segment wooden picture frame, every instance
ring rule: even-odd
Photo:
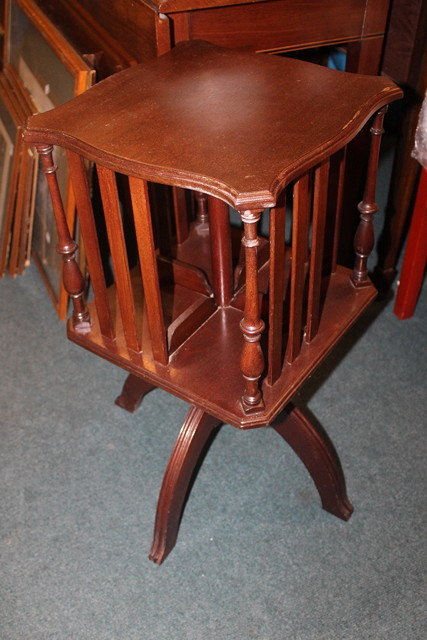
[[[3,207],[0,210],[0,276],[3,277],[9,262],[10,257],[17,197],[18,190],[22,187],[21,161],[23,150],[25,146],[21,135],[23,122],[21,113],[14,99],[13,93],[4,75],[0,72],[0,118],[2,131],[6,133],[4,148],[4,152],[10,154],[10,159],[2,158],[3,171],[1,193]]]
[[[130,66],[134,66],[138,63],[129,53],[125,47],[94,19],[92,13],[84,7],[79,0],[37,0],[37,4],[48,17],[59,29],[72,45],[90,65],[96,69],[97,82]]]
[[[30,96],[37,110],[44,111],[55,107],[88,89],[95,82],[95,71],[90,67],[37,5],[33,0],[7,0],[6,7],[4,56],[5,66],[5,73],[14,74]],[[33,232],[32,255],[42,277],[60,319],[65,319],[67,312],[68,296],[62,284],[62,262],[56,252],[57,234],[50,201],[40,194],[42,181],[38,179],[35,202]],[[65,204],[67,220],[72,234],[75,226],[75,201],[69,181],[65,154],[56,149],[61,191]]]
[[[22,274],[29,262],[30,249],[35,197],[35,189],[37,169],[37,156],[35,150],[25,142],[20,148],[20,153],[17,162],[19,166],[19,179],[17,185],[13,208],[8,210],[6,225],[8,233],[4,235],[7,239],[7,253],[2,250],[0,263],[2,276],[6,268],[12,277],[18,274]],[[17,77],[6,66],[0,76],[0,82],[8,101],[10,110],[20,130],[30,114],[37,113],[37,109]]]
[[[14,145],[15,147],[16,127],[15,130],[15,135],[10,135],[12,132],[6,127],[7,123],[3,113],[5,110],[4,100],[0,97],[0,229],[2,229],[2,225],[4,221],[4,215],[7,198],[8,189],[10,182],[10,177],[13,159]]]

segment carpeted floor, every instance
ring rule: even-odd
[[[355,512],[347,524],[322,511],[316,491],[302,464],[271,428],[242,432],[223,425],[204,462],[187,503],[176,548],[160,568],[147,560],[161,478],[178,431],[186,413],[186,405],[158,389],[149,395],[138,412],[131,416],[113,404],[126,374],[66,341],[63,325],[58,322],[34,266],[22,278],[0,280],[0,640],[406,640],[426,639],[426,451],[427,291],[422,294],[414,319],[401,322],[392,314],[392,303],[375,303],[309,384],[300,398],[324,425],[340,455]]]

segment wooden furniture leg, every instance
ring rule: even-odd
[[[344,477],[338,457],[332,444],[326,434],[322,432],[306,418],[300,409],[289,403],[285,410],[272,425],[274,429],[292,448],[304,464],[311,476],[319,493],[323,509],[344,520],[348,520],[354,509],[347,496]]]
[[[192,477],[203,449],[214,429],[220,425],[221,421],[195,406],[192,406],[180,431],[165,472],[159,497],[157,508],[153,541],[149,556],[151,560],[159,564],[163,562],[175,545],[183,507]]]
[[[120,395],[115,399],[115,404],[127,411],[133,413],[138,409],[145,395],[156,387],[152,384],[133,374],[129,374],[125,381]]]

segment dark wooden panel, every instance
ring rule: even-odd
[[[156,21],[157,15],[151,8],[141,2],[134,2],[127,0],[117,0],[113,2],[102,0],[79,0],[80,4],[88,10],[94,19],[125,47],[128,52],[138,61],[153,57],[157,54],[156,29]]]
[[[390,0],[367,0],[366,5],[366,14],[364,22],[363,33],[364,37],[375,34],[385,33],[387,26],[388,15],[390,3]]]
[[[310,2],[282,0],[278,1],[271,0],[266,2],[195,11],[191,13],[190,35],[192,39],[205,39],[224,46],[250,47],[256,50],[292,49],[309,47],[320,43],[341,42],[359,38],[362,33],[365,4],[364,0],[350,0],[340,3],[317,0]]]

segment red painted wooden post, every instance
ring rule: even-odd
[[[403,320],[411,317],[414,313],[417,301],[422,285],[427,259],[427,170],[422,168],[409,234],[394,307],[394,312],[396,316]]]

